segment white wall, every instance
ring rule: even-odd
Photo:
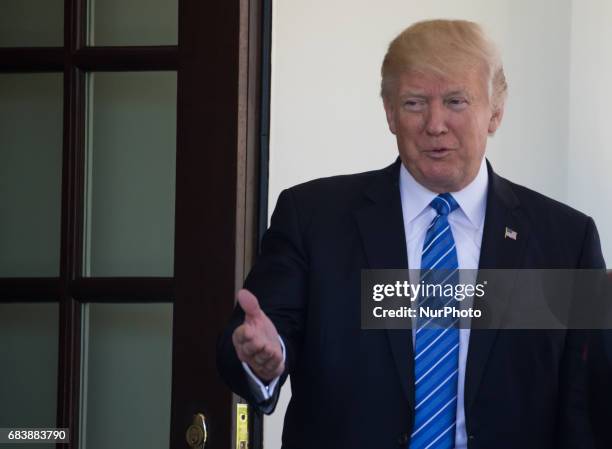
[[[269,213],[282,189],[312,178],[381,168],[392,162],[397,154],[394,138],[388,131],[379,94],[380,66],[389,41],[410,23],[429,18],[455,18],[473,20],[482,24],[500,46],[509,85],[509,94],[503,125],[488,145],[488,155],[498,173],[517,182],[572,205],[594,216],[599,227],[607,259],[612,260],[612,214],[600,206],[602,200],[612,206],[612,187],[604,185],[606,170],[612,167],[612,151],[608,145],[612,127],[605,128],[607,99],[612,99],[612,87],[603,80],[612,79],[612,61],[603,68],[593,65],[612,53],[612,30],[605,28],[612,17],[612,5],[605,0],[538,0],[461,1],[439,0],[425,2],[414,0],[275,0],[273,26]],[[279,448],[284,412],[290,393],[286,384],[276,413],[264,421],[265,449]],[[596,189],[603,194],[586,197]]]
[[[593,217],[598,227],[607,264],[612,266],[612,185],[609,181],[612,177],[612,127],[610,123],[612,118],[612,26],[612,2],[604,0],[576,0],[572,12],[572,61],[570,73],[570,113],[569,142],[568,203]]]

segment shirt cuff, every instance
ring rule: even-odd
[[[267,401],[274,396],[275,389],[281,376],[278,376],[270,381],[268,385],[265,385],[253,372],[247,363],[241,362],[243,367],[247,374],[247,379],[248,383],[257,403],[262,403]],[[279,334],[279,339],[283,357],[283,363],[285,363],[286,353],[284,342]]]

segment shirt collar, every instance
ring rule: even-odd
[[[486,200],[488,185],[488,173],[485,161],[485,158],[483,158],[477,175],[473,181],[462,190],[455,192],[451,192],[459,206],[474,228],[479,228],[483,226],[486,208]],[[418,183],[402,163],[400,166],[400,185],[401,195],[405,206],[404,216],[407,221],[411,222],[427,209],[430,203],[438,194],[431,191]]]

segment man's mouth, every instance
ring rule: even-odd
[[[438,159],[446,157],[452,150],[448,148],[442,147],[438,147],[440,148],[432,148],[425,151],[426,155],[431,158]]]

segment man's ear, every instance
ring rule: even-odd
[[[499,127],[501,123],[503,117],[504,111],[504,105],[503,103],[495,109],[489,121],[488,132],[491,135],[493,135]]]
[[[387,122],[391,133],[396,134],[395,117],[395,109],[392,101],[387,98],[383,98],[383,103],[386,115]]]

